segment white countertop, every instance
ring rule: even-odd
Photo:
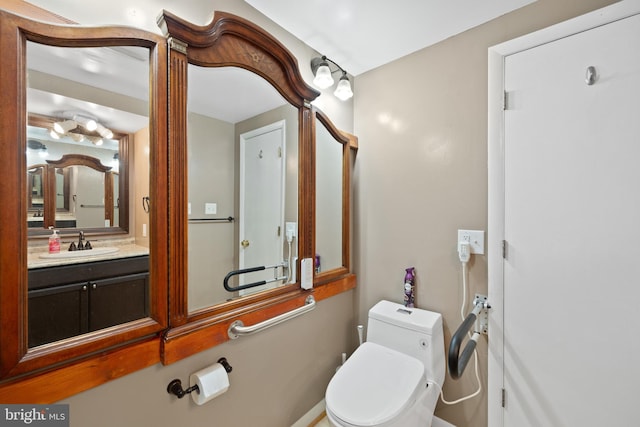
[[[108,247],[118,247],[117,252],[93,255],[90,250],[80,252],[84,256],[71,258],[43,258],[39,255],[48,253],[48,247],[30,247],[28,255],[28,268],[31,269],[73,264],[85,263],[90,262],[147,255],[149,254],[149,249],[144,246],[137,245],[130,239],[102,241],[90,241],[93,248]],[[65,251],[66,247],[61,250]]]

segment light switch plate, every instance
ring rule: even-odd
[[[218,214],[217,213],[217,204],[215,203],[205,203],[205,214],[212,215]]]

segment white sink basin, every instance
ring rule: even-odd
[[[38,255],[41,258],[55,259],[68,258],[75,258],[95,256],[108,254],[115,253],[119,251],[119,247],[101,247],[97,248],[94,248],[90,250],[63,251],[56,253],[46,253]]]

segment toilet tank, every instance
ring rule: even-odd
[[[424,364],[427,378],[442,385],[444,380],[445,363],[442,314],[415,308],[408,308],[404,305],[382,300],[369,310],[367,340],[401,352],[416,358]]]

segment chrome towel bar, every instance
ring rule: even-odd
[[[308,312],[315,308],[316,302],[313,296],[309,294],[305,301],[305,305],[303,306],[251,326],[244,326],[243,322],[239,320],[233,322],[228,329],[228,335],[230,339],[236,339],[243,335],[249,335],[263,330]]]

